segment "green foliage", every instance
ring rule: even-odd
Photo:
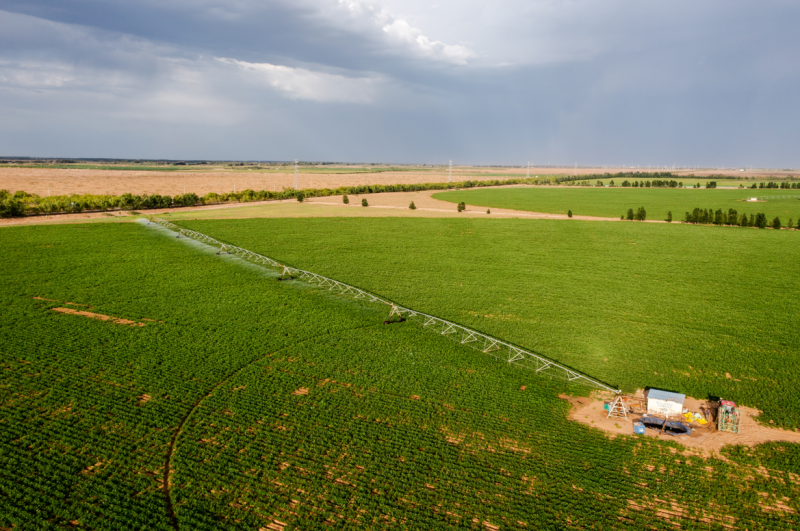
[[[6,198],[1,200],[0,201],[0,217],[6,218],[20,216],[24,215],[24,203],[18,200],[11,198]]]
[[[343,196],[343,204],[349,204],[349,199],[347,195],[345,193]]]
[[[459,213],[465,210],[466,208],[466,206],[464,202],[462,202],[457,205],[457,210]]]
[[[412,200],[409,206],[409,209],[414,210],[416,209],[416,207],[413,201]]]
[[[625,218],[629,220],[633,220],[635,219],[635,215],[633,209],[631,208],[629,208],[627,212],[627,217]]]
[[[304,196],[303,192],[297,192],[296,197],[298,202],[303,202],[304,198]]]
[[[573,215],[571,210],[568,210],[567,214],[569,218],[572,218]]]
[[[636,212],[635,219],[639,221],[645,221],[646,219],[646,211],[643,207],[639,207]]]
[[[361,203],[362,207],[369,207],[368,202],[366,198],[362,198],[362,199]]]
[[[771,227],[774,229],[778,230],[782,227],[781,222],[779,217],[775,217],[771,224]]]
[[[668,211],[666,221],[670,223],[673,221],[672,211]]]

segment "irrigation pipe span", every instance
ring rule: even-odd
[[[211,237],[198,232],[183,228],[160,218],[151,217],[150,221],[178,233],[178,239],[182,236],[219,248],[219,253],[223,252],[235,255],[251,262],[275,268],[282,269],[282,277],[287,275],[292,278],[301,279],[311,284],[326,288],[339,294],[372,303],[384,304],[390,308],[389,320],[395,316],[402,319],[419,321],[424,328],[434,330],[441,335],[448,336],[459,342],[514,365],[540,373],[555,373],[569,381],[588,385],[617,394],[622,392],[599,381],[551,360],[516,346],[455,323],[404,307],[356,287],[310,272],[295,268],[254,252],[235,246],[223,243]]]

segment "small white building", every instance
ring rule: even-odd
[[[651,414],[667,416],[676,415],[680,415],[684,407],[685,399],[685,395],[656,389],[650,389],[647,394],[647,413]]]

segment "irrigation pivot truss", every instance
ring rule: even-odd
[[[301,280],[345,296],[372,303],[383,304],[390,308],[389,321],[395,317],[404,320],[412,320],[418,323],[424,328],[453,339],[464,345],[469,346],[508,363],[542,374],[556,375],[564,378],[568,381],[587,385],[618,394],[622,392],[597,380],[549,359],[498,339],[466,327],[437,317],[404,307],[361,289],[321,275],[292,267],[265,256],[239,247],[224,243],[204,234],[180,227],[160,218],[151,217],[150,221],[178,233],[177,237],[187,237],[219,249],[217,254],[226,253],[234,255],[254,263],[282,270],[281,278],[287,277]]]
[[[756,198],[760,201],[766,201],[772,199],[796,199],[794,198],[800,199],[800,194],[793,194],[789,195],[781,195],[763,196],[759,196]]]

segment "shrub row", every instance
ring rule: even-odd
[[[685,223],[704,224],[765,228],[769,227],[779,229],[784,227],[779,217],[775,217],[770,223],[765,214],[761,213],[751,214],[749,216],[743,212],[740,216],[736,209],[730,209],[726,212],[720,209],[715,210],[709,209],[694,208],[692,212],[686,212],[684,221]],[[793,220],[790,218],[786,227],[790,229],[794,228]]]

